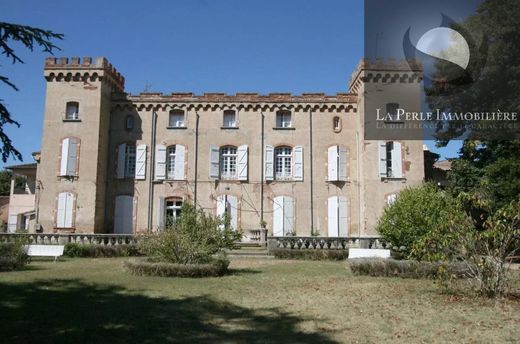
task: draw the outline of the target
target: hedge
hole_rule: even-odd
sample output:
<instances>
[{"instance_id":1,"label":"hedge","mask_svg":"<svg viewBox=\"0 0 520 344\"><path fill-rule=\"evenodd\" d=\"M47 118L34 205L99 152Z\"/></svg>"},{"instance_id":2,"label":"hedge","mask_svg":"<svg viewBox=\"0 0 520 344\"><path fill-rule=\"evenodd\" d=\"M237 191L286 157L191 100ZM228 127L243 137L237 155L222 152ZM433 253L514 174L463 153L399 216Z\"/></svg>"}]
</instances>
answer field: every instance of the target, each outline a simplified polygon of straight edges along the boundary
<instances>
[{"instance_id":1,"label":"hedge","mask_svg":"<svg viewBox=\"0 0 520 344\"><path fill-rule=\"evenodd\" d=\"M414 278L435 278L447 274L457 278L462 278L467 276L468 270L467 264L456 262L433 262L406 260L385 259L377 258L357 258L348 260L348 266L355 275L365 275L377 277L391 277Z\"/></svg>"},{"instance_id":2,"label":"hedge","mask_svg":"<svg viewBox=\"0 0 520 344\"><path fill-rule=\"evenodd\" d=\"M123 262L124 267L133 274L137 275L146 276L173 277L211 277L222 276L227 273L229 264L229 259L221 257L209 263L199 264L181 264L155 261L148 258L137 258L129 259Z\"/></svg>"},{"instance_id":3,"label":"hedge","mask_svg":"<svg viewBox=\"0 0 520 344\"><path fill-rule=\"evenodd\" d=\"M316 249L290 249L278 248L269 251L277 258L282 259L292 259L315 260L345 260L348 256L348 250L338 250Z\"/></svg>"},{"instance_id":4,"label":"hedge","mask_svg":"<svg viewBox=\"0 0 520 344\"><path fill-rule=\"evenodd\" d=\"M89 257L93 258L110 257L123 257L136 256L140 255L137 245L127 245L129 244L109 246L94 244L85 244L67 243L64 248L64 255L68 257Z\"/></svg>"},{"instance_id":5,"label":"hedge","mask_svg":"<svg viewBox=\"0 0 520 344\"><path fill-rule=\"evenodd\" d=\"M19 269L24 267L28 262L28 256L22 242L16 242L14 243L0 243L0 271L10 271Z\"/></svg>"}]
</instances>

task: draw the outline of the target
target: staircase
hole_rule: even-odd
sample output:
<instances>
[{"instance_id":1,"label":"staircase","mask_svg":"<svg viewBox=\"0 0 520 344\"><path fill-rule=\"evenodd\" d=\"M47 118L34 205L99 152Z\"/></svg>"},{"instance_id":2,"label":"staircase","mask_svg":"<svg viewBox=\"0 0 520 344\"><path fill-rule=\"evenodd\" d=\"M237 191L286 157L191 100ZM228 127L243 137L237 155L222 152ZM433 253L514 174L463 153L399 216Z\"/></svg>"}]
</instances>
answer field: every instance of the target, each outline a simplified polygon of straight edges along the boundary
<instances>
[{"instance_id":1,"label":"staircase","mask_svg":"<svg viewBox=\"0 0 520 344\"><path fill-rule=\"evenodd\" d=\"M228 257L233 258L251 258L270 259L275 257L268 253L267 247L258 243L240 242L236 246L233 250L228 251Z\"/></svg>"}]
</instances>

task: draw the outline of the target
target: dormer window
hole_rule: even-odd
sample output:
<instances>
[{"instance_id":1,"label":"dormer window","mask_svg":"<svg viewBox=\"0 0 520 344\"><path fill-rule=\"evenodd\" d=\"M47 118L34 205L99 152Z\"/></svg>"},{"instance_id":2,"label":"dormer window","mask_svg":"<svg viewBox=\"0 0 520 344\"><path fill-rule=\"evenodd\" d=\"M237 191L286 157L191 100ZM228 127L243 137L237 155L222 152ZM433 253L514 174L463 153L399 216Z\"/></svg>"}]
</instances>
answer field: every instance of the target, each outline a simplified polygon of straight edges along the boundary
<instances>
[{"instance_id":1,"label":"dormer window","mask_svg":"<svg viewBox=\"0 0 520 344\"><path fill-rule=\"evenodd\" d=\"M278 111L276 115L276 127L279 128L292 128L291 112L289 111Z\"/></svg>"},{"instance_id":2,"label":"dormer window","mask_svg":"<svg viewBox=\"0 0 520 344\"><path fill-rule=\"evenodd\" d=\"M185 127L185 114L183 110L171 110L169 114L169 125L167 125L171 128L181 128Z\"/></svg>"},{"instance_id":3,"label":"dormer window","mask_svg":"<svg viewBox=\"0 0 520 344\"><path fill-rule=\"evenodd\" d=\"M235 128L236 126L236 112L233 110L225 110L223 116L223 127L228 128Z\"/></svg>"},{"instance_id":4,"label":"dormer window","mask_svg":"<svg viewBox=\"0 0 520 344\"><path fill-rule=\"evenodd\" d=\"M78 120L79 118L79 103L77 102L67 102L66 107L65 119L68 120Z\"/></svg>"}]
</instances>

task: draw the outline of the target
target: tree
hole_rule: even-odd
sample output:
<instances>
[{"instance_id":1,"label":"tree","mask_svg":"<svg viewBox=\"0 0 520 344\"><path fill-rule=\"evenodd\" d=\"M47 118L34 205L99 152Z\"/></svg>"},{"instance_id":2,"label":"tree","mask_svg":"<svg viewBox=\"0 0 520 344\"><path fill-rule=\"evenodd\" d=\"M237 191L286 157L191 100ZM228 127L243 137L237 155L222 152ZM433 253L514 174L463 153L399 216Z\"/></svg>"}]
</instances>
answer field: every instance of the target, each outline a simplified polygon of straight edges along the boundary
<instances>
[{"instance_id":1,"label":"tree","mask_svg":"<svg viewBox=\"0 0 520 344\"><path fill-rule=\"evenodd\" d=\"M1 52L6 58L11 59L12 63L25 63L15 52L12 43L19 43L27 48L31 51L36 47L41 47L44 52L50 53L59 48L52 43L52 39L63 39L64 35L41 29L28 26L19 25L0 22L0 46ZM11 124L19 127L20 123L14 120L6 106L3 103L3 99L0 99L0 139L2 143L0 150L3 162L6 162L10 155L19 160L22 160L22 155L13 145L12 141L4 131L4 126ZM14 83L10 81L8 77L0 74L0 82L8 86L17 91L19 90Z\"/></svg>"},{"instance_id":2,"label":"tree","mask_svg":"<svg viewBox=\"0 0 520 344\"><path fill-rule=\"evenodd\" d=\"M9 196L10 192L12 173L13 172L6 170L2 170L4 171L0 171L0 196ZM15 188L22 188L24 185L24 178L18 175L15 179Z\"/></svg>"}]
</instances>

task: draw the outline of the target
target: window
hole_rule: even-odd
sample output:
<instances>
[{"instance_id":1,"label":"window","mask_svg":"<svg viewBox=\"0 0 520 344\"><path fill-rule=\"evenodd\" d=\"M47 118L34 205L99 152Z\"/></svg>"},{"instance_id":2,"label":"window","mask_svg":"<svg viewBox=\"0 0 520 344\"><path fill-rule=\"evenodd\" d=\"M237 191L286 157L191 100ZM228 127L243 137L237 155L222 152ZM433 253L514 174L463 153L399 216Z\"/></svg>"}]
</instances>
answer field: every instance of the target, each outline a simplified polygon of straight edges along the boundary
<instances>
[{"instance_id":1,"label":"window","mask_svg":"<svg viewBox=\"0 0 520 344\"><path fill-rule=\"evenodd\" d=\"M379 171L380 177L385 178L403 178L402 163L402 147L401 143L394 141L386 142L380 141L379 144Z\"/></svg>"},{"instance_id":2,"label":"window","mask_svg":"<svg viewBox=\"0 0 520 344\"><path fill-rule=\"evenodd\" d=\"M230 221L230 225L231 229L236 230L238 225L238 201L236 196L228 195L221 195L217 197L216 204L216 215L222 217L227 215ZM220 228L224 228L223 224Z\"/></svg>"},{"instance_id":3,"label":"window","mask_svg":"<svg viewBox=\"0 0 520 344\"><path fill-rule=\"evenodd\" d=\"M336 116L333 119L333 130L336 132L340 132L341 130L341 121L340 117Z\"/></svg>"},{"instance_id":4,"label":"window","mask_svg":"<svg viewBox=\"0 0 520 344\"><path fill-rule=\"evenodd\" d=\"M178 198L170 198L172 199L167 199L165 203L165 218L164 220L167 225L171 225L181 214L181 210L183 202L182 199Z\"/></svg>"},{"instance_id":5,"label":"window","mask_svg":"<svg viewBox=\"0 0 520 344\"><path fill-rule=\"evenodd\" d=\"M174 179L175 175L175 168L176 150L176 146L171 146L167 148L167 162L166 160L167 168L167 179Z\"/></svg>"},{"instance_id":6,"label":"window","mask_svg":"<svg viewBox=\"0 0 520 344\"><path fill-rule=\"evenodd\" d=\"M223 116L223 127L230 128L235 128L236 126L236 114L234 110L225 110Z\"/></svg>"},{"instance_id":7,"label":"window","mask_svg":"<svg viewBox=\"0 0 520 344\"><path fill-rule=\"evenodd\" d=\"M118 146L117 153L118 160L117 161L117 165L116 174L118 179L131 178L135 178L137 174L139 175L139 179L144 179L145 171L146 149L146 145L140 145L139 148L139 163L137 160L137 156L136 147L137 146L123 143ZM140 173L136 173L137 169ZM144 146L144 153L143 150L143 146Z\"/></svg>"},{"instance_id":8,"label":"window","mask_svg":"<svg viewBox=\"0 0 520 344\"><path fill-rule=\"evenodd\" d=\"M69 192L63 192L58 194L56 218L56 228L74 228L74 208L75 198L73 193Z\"/></svg>"},{"instance_id":9,"label":"window","mask_svg":"<svg viewBox=\"0 0 520 344\"><path fill-rule=\"evenodd\" d=\"M292 178L292 147L277 147L275 150L275 179L280 180L288 179Z\"/></svg>"},{"instance_id":10,"label":"window","mask_svg":"<svg viewBox=\"0 0 520 344\"><path fill-rule=\"evenodd\" d=\"M333 196L328 198L328 237L344 237L348 236L348 210L347 199L344 197L337 196Z\"/></svg>"},{"instance_id":11,"label":"window","mask_svg":"<svg viewBox=\"0 0 520 344\"><path fill-rule=\"evenodd\" d=\"M180 128L185 126L185 116L184 111L180 110L171 110L169 116L169 127L176 128L174 127Z\"/></svg>"},{"instance_id":12,"label":"window","mask_svg":"<svg viewBox=\"0 0 520 344\"><path fill-rule=\"evenodd\" d=\"M77 102L67 102L66 105L66 110L65 119L68 120L78 120L79 118L79 103Z\"/></svg>"},{"instance_id":13,"label":"window","mask_svg":"<svg viewBox=\"0 0 520 344\"><path fill-rule=\"evenodd\" d=\"M290 128L292 127L291 116L291 112L289 111L278 111L276 115L276 127L279 128Z\"/></svg>"},{"instance_id":14,"label":"window","mask_svg":"<svg viewBox=\"0 0 520 344\"><path fill-rule=\"evenodd\" d=\"M391 120L391 121L395 121L399 122L402 120L399 120L397 116L399 107L399 104L397 103L387 103L386 106L386 112L387 116L390 116Z\"/></svg>"},{"instance_id":15,"label":"window","mask_svg":"<svg viewBox=\"0 0 520 344\"><path fill-rule=\"evenodd\" d=\"M328 148L328 164L327 162L328 170L328 181L348 181L348 151L346 147L340 146L332 146Z\"/></svg>"},{"instance_id":16,"label":"window","mask_svg":"<svg viewBox=\"0 0 520 344\"><path fill-rule=\"evenodd\" d=\"M278 196L273 199L273 236L286 236L295 234L294 225L294 199L290 197L286 196Z\"/></svg>"},{"instance_id":17,"label":"window","mask_svg":"<svg viewBox=\"0 0 520 344\"><path fill-rule=\"evenodd\" d=\"M135 225L135 214L137 202L137 199L132 196L128 195L119 195L115 197L114 222L114 234L133 234Z\"/></svg>"},{"instance_id":18,"label":"window","mask_svg":"<svg viewBox=\"0 0 520 344\"><path fill-rule=\"evenodd\" d=\"M221 179L237 179L237 148L232 146L221 147Z\"/></svg>"},{"instance_id":19,"label":"window","mask_svg":"<svg viewBox=\"0 0 520 344\"><path fill-rule=\"evenodd\" d=\"M126 145L125 158L125 177L128 178L134 178L136 169L135 170L136 164L136 147L133 145Z\"/></svg>"},{"instance_id":20,"label":"window","mask_svg":"<svg viewBox=\"0 0 520 344\"><path fill-rule=\"evenodd\" d=\"M157 145L156 148L155 175L155 180L162 180L166 179L175 180L185 180L185 163L186 147L178 144L173 146Z\"/></svg>"},{"instance_id":21,"label":"window","mask_svg":"<svg viewBox=\"0 0 520 344\"><path fill-rule=\"evenodd\" d=\"M134 126L134 117L131 115L127 115L125 119L125 129L128 130L132 130Z\"/></svg>"},{"instance_id":22,"label":"window","mask_svg":"<svg viewBox=\"0 0 520 344\"><path fill-rule=\"evenodd\" d=\"M386 197L386 199L387 205L390 206L395 203L397 196L397 194L391 194Z\"/></svg>"},{"instance_id":23,"label":"window","mask_svg":"<svg viewBox=\"0 0 520 344\"><path fill-rule=\"evenodd\" d=\"M60 176L73 177L78 176L78 166L79 158L78 160L79 152L79 139L75 138L66 138L62 140L61 147Z\"/></svg>"}]
</instances>

